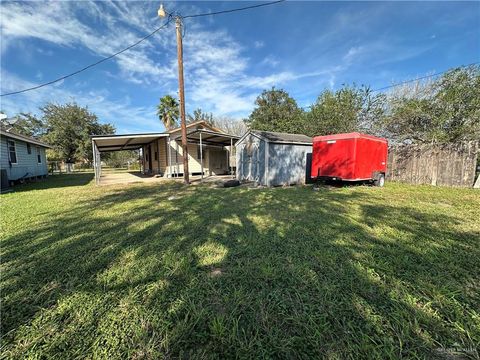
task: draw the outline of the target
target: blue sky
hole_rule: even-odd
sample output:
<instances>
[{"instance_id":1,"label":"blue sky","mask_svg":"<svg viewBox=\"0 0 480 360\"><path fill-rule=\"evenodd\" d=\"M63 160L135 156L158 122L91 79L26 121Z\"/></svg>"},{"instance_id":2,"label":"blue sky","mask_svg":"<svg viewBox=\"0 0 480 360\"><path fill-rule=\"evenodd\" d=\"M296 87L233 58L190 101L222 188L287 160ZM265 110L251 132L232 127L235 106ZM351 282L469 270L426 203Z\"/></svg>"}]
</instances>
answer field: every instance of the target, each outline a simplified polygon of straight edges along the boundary
<instances>
[{"instance_id":1,"label":"blue sky","mask_svg":"<svg viewBox=\"0 0 480 360\"><path fill-rule=\"evenodd\" d=\"M309 106L324 88L337 89L345 83L367 84L375 88L480 60L480 2L336 2L288 1L277 5L230 14L185 20L184 56L187 113L199 107L214 114L242 119L252 111L256 97L263 90L273 86L287 90L302 106ZM1 93L14 91L53 79L82 67L129 45L150 32L163 22L155 16L160 2L99 2L77 1L47 2L11 2L1 1ZM158 99L165 94L177 95L177 76L175 31L173 25L158 33L148 41L116 58L60 83L27 93L1 98L1 109L10 116L20 111L38 112L38 107L48 101L61 103L74 100L95 112L102 122L114 123L118 133L159 131L164 129L154 112ZM251 5L259 2L197 2L165 2L165 8L185 15Z\"/></svg>"}]
</instances>

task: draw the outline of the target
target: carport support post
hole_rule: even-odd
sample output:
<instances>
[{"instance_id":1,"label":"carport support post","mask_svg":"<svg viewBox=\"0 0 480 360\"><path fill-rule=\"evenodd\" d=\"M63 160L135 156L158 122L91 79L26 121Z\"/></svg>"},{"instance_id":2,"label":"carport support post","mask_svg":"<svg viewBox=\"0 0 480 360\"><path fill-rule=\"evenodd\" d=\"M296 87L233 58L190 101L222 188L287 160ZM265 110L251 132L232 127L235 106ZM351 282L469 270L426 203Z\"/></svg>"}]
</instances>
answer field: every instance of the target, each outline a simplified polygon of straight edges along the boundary
<instances>
[{"instance_id":1,"label":"carport support post","mask_svg":"<svg viewBox=\"0 0 480 360\"><path fill-rule=\"evenodd\" d=\"M100 181L100 176L101 176L99 168L100 160L99 152L95 142L92 138L92 142L93 162L95 178L95 182L97 186L98 185Z\"/></svg>"},{"instance_id":2,"label":"carport support post","mask_svg":"<svg viewBox=\"0 0 480 360\"><path fill-rule=\"evenodd\" d=\"M234 177L234 176L232 172L231 162L231 158L233 155L233 140L234 139L230 138L230 152L229 156L228 163L229 170L232 176L233 179Z\"/></svg>"},{"instance_id":3,"label":"carport support post","mask_svg":"<svg viewBox=\"0 0 480 360\"><path fill-rule=\"evenodd\" d=\"M100 184L100 179L102 175L101 160L101 155L100 150L99 152L97 147L98 158L97 159L98 163L97 167L98 165L98 170L99 176L98 180Z\"/></svg>"},{"instance_id":4,"label":"carport support post","mask_svg":"<svg viewBox=\"0 0 480 360\"><path fill-rule=\"evenodd\" d=\"M173 178L172 170L172 166L171 161L172 163L171 148L171 140L169 136L168 141L168 156L169 174L170 178Z\"/></svg>"},{"instance_id":5,"label":"carport support post","mask_svg":"<svg viewBox=\"0 0 480 360\"><path fill-rule=\"evenodd\" d=\"M95 177L95 183L98 184L97 180L97 176L96 159L95 143L92 137L92 151L93 165Z\"/></svg>"},{"instance_id":6,"label":"carport support post","mask_svg":"<svg viewBox=\"0 0 480 360\"><path fill-rule=\"evenodd\" d=\"M201 130L199 134L200 148L200 153L201 169L201 180L203 180L203 157L202 140L202 134Z\"/></svg>"},{"instance_id":7,"label":"carport support post","mask_svg":"<svg viewBox=\"0 0 480 360\"><path fill-rule=\"evenodd\" d=\"M102 175L101 160L101 156L100 151L99 151L97 146L95 145L97 155L96 160L97 167L98 171L98 184L100 184L100 179Z\"/></svg>"},{"instance_id":8,"label":"carport support post","mask_svg":"<svg viewBox=\"0 0 480 360\"><path fill-rule=\"evenodd\" d=\"M265 176L264 183L268 188L270 186L269 171L269 141L265 141L265 162L264 169L265 167L264 174L264 178ZM258 167L258 162L257 164L257 169Z\"/></svg>"},{"instance_id":9,"label":"carport support post","mask_svg":"<svg viewBox=\"0 0 480 360\"><path fill-rule=\"evenodd\" d=\"M179 171L178 156L179 150L178 143L179 142L175 141L176 147L176 158L177 156L176 163L176 175L178 178ZM185 169L184 170L185 172Z\"/></svg>"}]
</instances>

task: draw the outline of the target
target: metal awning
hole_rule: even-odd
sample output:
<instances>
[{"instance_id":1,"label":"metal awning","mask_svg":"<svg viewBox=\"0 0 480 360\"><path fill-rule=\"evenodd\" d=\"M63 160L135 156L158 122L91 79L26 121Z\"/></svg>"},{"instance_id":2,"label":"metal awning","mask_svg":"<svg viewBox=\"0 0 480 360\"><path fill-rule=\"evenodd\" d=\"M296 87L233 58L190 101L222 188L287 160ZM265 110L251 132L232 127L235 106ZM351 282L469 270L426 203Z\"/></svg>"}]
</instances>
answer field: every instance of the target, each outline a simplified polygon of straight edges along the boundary
<instances>
[{"instance_id":1,"label":"metal awning","mask_svg":"<svg viewBox=\"0 0 480 360\"><path fill-rule=\"evenodd\" d=\"M169 141L173 140L177 141L177 148L179 140L181 142L181 134L173 138L171 133L146 133L144 134L101 135L96 135L92 136L92 142L94 166L96 183L98 184L102 171L100 153L105 152L128 150L134 150L139 149L148 144L161 138L170 138ZM199 148L201 168L202 180L204 171L203 166L203 154L205 146L229 147L229 151L227 151L227 163L230 164L230 157L233 152L233 145L241 138L238 136L205 129L195 129L187 133L187 143L200 144ZM171 154L169 154L167 159L171 159ZM169 151L172 148L168 147Z\"/></svg>"},{"instance_id":2,"label":"metal awning","mask_svg":"<svg viewBox=\"0 0 480 360\"><path fill-rule=\"evenodd\" d=\"M140 148L144 145L146 145L160 138L169 137L169 134L163 133L147 133L143 134L133 134L111 135L98 135L92 136L92 141L96 146L99 152L119 151L124 150L135 150Z\"/></svg>"},{"instance_id":3,"label":"metal awning","mask_svg":"<svg viewBox=\"0 0 480 360\"><path fill-rule=\"evenodd\" d=\"M206 145L226 146L230 146L236 143L240 138L239 136L223 133L213 131L205 129L197 129L187 132L187 141L190 143L196 143ZM178 135L174 140L181 141L181 135Z\"/></svg>"}]
</instances>

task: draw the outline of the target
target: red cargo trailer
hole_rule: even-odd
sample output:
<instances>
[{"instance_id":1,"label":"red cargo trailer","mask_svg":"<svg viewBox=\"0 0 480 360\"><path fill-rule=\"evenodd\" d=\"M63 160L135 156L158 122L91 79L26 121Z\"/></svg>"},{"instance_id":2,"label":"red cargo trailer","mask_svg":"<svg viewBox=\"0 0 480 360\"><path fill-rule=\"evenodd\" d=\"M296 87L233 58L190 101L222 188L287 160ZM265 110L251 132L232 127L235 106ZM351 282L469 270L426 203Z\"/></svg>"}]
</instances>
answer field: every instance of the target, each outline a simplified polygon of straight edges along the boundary
<instances>
[{"instance_id":1,"label":"red cargo trailer","mask_svg":"<svg viewBox=\"0 0 480 360\"><path fill-rule=\"evenodd\" d=\"M314 137L313 144L311 175L312 179L317 180L329 179L347 181L371 181L378 186L383 186L385 181L388 144L386 139L376 137L354 132L356 133L348 133Z\"/></svg>"}]
</instances>

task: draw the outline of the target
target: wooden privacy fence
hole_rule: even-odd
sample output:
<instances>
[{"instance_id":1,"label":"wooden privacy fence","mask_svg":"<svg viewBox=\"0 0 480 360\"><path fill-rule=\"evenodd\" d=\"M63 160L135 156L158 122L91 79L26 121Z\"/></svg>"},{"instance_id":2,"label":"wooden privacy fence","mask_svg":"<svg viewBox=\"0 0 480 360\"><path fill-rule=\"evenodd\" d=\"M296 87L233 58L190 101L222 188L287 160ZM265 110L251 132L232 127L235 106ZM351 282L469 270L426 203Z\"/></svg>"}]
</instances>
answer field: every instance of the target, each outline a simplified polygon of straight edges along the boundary
<instances>
[{"instance_id":1,"label":"wooden privacy fence","mask_svg":"<svg viewBox=\"0 0 480 360\"><path fill-rule=\"evenodd\" d=\"M466 142L462 143L443 145L398 145L389 147L388 162L387 179L415 184L424 184L454 186L472 187L475 181L475 175L477 159L479 148L478 142Z\"/></svg>"}]
</instances>

